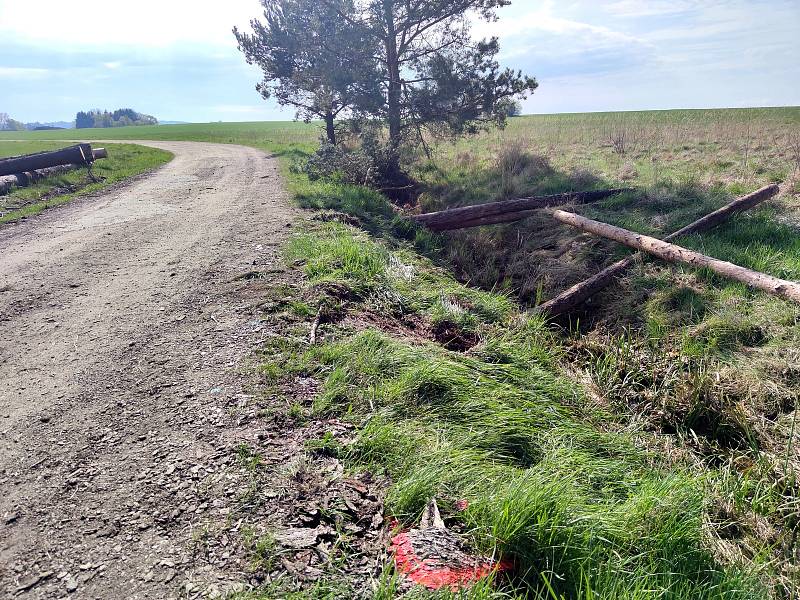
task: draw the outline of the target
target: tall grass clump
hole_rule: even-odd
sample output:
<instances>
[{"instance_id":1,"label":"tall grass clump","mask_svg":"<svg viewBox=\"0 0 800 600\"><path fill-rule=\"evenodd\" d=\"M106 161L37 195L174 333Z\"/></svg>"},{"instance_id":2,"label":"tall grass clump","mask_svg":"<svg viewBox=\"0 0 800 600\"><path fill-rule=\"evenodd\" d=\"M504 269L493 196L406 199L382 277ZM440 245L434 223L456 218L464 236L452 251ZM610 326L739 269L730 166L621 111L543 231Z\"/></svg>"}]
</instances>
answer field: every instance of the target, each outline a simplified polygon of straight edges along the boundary
<instances>
[{"instance_id":1,"label":"tall grass clump","mask_svg":"<svg viewBox=\"0 0 800 600\"><path fill-rule=\"evenodd\" d=\"M289 257L302 263L311 282L326 280L363 288L366 280L377 286L390 286L406 312L433 322L444 309L441 299L459 303L482 331L479 343L466 352L453 352L432 341L395 337L373 326L335 335L331 342L307 349L279 366L285 373L317 378L322 384L313 406L315 416L346 418L358 426L358 434L342 453L349 468L383 474L392 481L386 500L387 511L407 525L414 525L429 499L436 497L450 523L465 534L480 551L514 560L516 598L766 598L757 573L745 574L740 563L719 564L707 543L708 502L704 480L685 468L663 463L657 456L643 449L635 433L608 430L586 406L585 393L560 371L565 350L542 319L521 315L506 296L468 289L408 249L390 250L346 226L329 224L291 243ZM398 274L397 260L406 266ZM368 301L359 310L370 311Z\"/></svg>"},{"instance_id":2,"label":"tall grass clump","mask_svg":"<svg viewBox=\"0 0 800 600\"><path fill-rule=\"evenodd\" d=\"M286 257L291 260L303 259L305 275L314 283L341 282L347 285L351 291L361 298L365 298L373 290L377 289L384 283L388 261L388 253L384 248L349 233L344 226L332 223L323 229L327 235L301 235L293 238L287 250Z\"/></svg>"}]
</instances>

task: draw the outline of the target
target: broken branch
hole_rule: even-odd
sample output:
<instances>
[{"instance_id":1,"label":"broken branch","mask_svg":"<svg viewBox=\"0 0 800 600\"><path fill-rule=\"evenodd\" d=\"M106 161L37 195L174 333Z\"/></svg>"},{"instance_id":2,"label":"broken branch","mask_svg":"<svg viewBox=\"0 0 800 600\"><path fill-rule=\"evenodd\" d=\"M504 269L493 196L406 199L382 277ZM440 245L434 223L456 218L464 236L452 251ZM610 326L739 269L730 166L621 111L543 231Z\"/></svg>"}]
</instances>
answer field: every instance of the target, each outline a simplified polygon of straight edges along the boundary
<instances>
[{"instance_id":1,"label":"broken branch","mask_svg":"<svg viewBox=\"0 0 800 600\"><path fill-rule=\"evenodd\" d=\"M309 344L312 345L316 344L317 338L318 329L320 325L323 312L322 305L318 311L314 320L312 324L311 330L309 338Z\"/></svg>"},{"instance_id":2,"label":"broken branch","mask_svg":"<svg viewBox=\"0 0 800 600\"><path fill-rule=\"evenodd\" d=\"M638 252L613 264L586 280L573 286L552 299L538 306L534 311L554 317L569 312L606 287L615 279L621 276L642 257ZM752 193L737 199L666 237L663 241L671 241L685 235L709 230L726 221L732 216L750 209L775 196L780 190L779 186L774 184L762 188Z\"/></svg>"},{"instance_id":3,"label":"broken branch","mask_svg":"<svg viewBox=\"0 0 800 600\"><path fill-rule=\"evenodd\" d=\"M655 238L639 234L611 225L592 220L573 213L557 210L552 213L555 220L598 236L613 240L635 249L646 252L671 263L680 263L696 267L707 268L717 273L773 295L800 303L800 284L747 269L738 265L710 257Z\"/></svg>"}]
</instances>

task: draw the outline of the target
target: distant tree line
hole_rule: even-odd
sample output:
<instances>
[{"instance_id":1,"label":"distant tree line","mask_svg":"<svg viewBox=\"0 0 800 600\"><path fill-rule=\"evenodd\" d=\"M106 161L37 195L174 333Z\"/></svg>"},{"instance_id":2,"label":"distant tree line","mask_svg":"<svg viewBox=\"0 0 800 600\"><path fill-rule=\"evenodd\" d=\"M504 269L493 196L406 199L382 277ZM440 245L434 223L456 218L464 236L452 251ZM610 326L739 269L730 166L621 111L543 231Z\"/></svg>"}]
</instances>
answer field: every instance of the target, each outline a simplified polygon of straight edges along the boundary
<instances>
[{"instance_id":1,"label":"distant tree line","mask_svg":"<svg viewBox=\"0 0 800 600\"><path fill-rule=\"evenodd\" d=\"M19 121L13 119L6 113L0 111L0 131L21 131L26 129L25 124Z\"/></svg>"},{"instance_id":2,"label":"distant tree line","mask_svg":"<svg viewBox=\"0 0 800 600\"><path fill-rule=\"evenodd\" d=\"M147 125L157 125L158 121L155 117L137 112L129 108L122 108L112 112L97 109L89 111L81 111L77 113L76 118L75 125L77 129L88 128L106 128L132 126Z\"/></svg>"}]
</instances>

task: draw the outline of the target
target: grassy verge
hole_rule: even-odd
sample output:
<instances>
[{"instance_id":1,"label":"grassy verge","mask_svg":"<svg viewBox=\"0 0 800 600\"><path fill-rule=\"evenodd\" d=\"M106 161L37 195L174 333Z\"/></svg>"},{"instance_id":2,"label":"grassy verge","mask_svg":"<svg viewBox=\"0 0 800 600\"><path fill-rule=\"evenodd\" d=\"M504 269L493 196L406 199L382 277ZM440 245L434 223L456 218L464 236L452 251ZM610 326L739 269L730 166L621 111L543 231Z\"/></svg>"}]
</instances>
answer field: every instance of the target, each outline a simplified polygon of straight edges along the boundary
<instances>
[{"instance_id":1,"label":"grassy verge","mask_svg":"<svg viewBox=\"0 0 800 600\"><path fill-rule=\"evenodd\" d=\"M92 170L97 182L91 180L85 170L79 170L47 178L31 186L24 188L13 188L9 194L0 197L0 224L14 221L37 214L48 208L63 204L76 197L95 192L129 178L151 170L171 160L172 156L169 152L131 144L105 144L109 152L109 158L98 161ZM57 149L66 146L61 142L0 142L0 157Z\"/></svg>"},{"instance_id":2,"label":"grassy verge","mask_svg":"<svg viewBox=\"0 0 800 600\"><path fill-rule=\"evenodd\" d=\"M510 588L480 588L469 597L586 598L750 598L767 597L761 579L769 580L768 547L745 560L720 561L713 551L715 541L722 540L729 524L718 515L713 499L719 485L690 461L659 456L666 442L625 423L592 402L561 366L568 350L541 320L524 315L508 297L465 287L396 238L382 243L349 226L330 222L294 239L288 249L289 260L302 262L307 281L322 306L336 305L337 324L328 325L326 343L314 348L281 340L267 350L266 374L280 384L297 377L318 379L322 390L307 409L313 418L337 416L358 425L358 436L348 444L321 439L344 459L349 469L386 474L393 482L387 498L387 512L409 525L415 522L429 499L436 496L452 525L464 531L479 549L514 558L517 568ZM437 325L445 321L451 334L475 340L469 349L449 350L447 340L436 337ZM469 504L463 513L454 508L461 499Z\"/></svg>"}]
</instances>

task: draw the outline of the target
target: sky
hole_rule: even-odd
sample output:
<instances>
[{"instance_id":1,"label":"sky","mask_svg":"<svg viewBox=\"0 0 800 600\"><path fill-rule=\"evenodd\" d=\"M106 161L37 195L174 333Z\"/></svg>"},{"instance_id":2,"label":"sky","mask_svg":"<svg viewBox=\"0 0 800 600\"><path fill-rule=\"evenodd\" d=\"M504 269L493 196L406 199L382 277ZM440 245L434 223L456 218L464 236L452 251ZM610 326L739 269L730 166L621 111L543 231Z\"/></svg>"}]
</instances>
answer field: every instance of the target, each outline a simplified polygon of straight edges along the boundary
<instances>
[{"instance_id":1,"label":"sky","mask_svg":"<svg viewBox=\"0 0 800 600\"><path fill-rule=\"evenodd\" d=\"M499 36L501 44L500 63L537 77L541 88L523 104L526 113L541 113L688 108L800 105L800 0L513 0L512 5L500 10L497 23L475 22L474 36ZM116 0L82 0L78 4L59 0L0 0L0 110L23 122L72 120L79 109L130 107L163 120L200 122L292 119L293 112L263 100L254 89L260 78L258 69L245 63L230 31L235 24L242 28L261 13L259 0L141 0L123 3Z\"/></svg>"}]
</instances>

